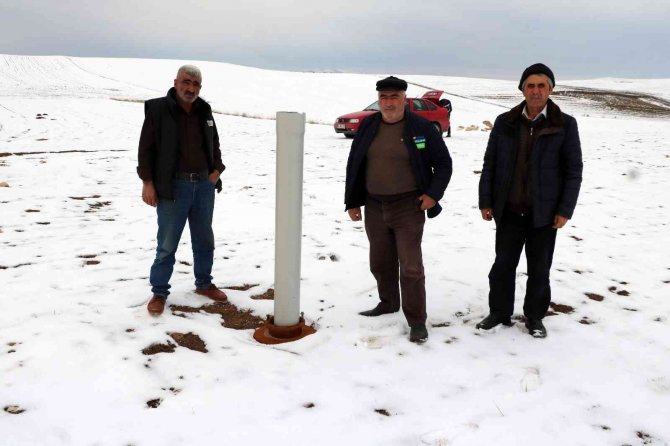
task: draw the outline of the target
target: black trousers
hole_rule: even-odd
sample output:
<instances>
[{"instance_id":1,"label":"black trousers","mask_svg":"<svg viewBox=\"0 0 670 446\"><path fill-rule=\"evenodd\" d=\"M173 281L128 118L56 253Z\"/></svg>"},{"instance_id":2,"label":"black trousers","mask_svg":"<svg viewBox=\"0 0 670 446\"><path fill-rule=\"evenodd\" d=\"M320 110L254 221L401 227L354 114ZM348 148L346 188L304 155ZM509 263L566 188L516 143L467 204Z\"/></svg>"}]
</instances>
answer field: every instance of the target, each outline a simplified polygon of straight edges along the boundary
<instances>
[{"instance_id":1,"label":"black trousers","mask_svg":"<svg viewBox=\"0 0 670 446\"><path fill-rule=\"evenodd\" d=\"M497 225L495 249L496 253L495 261L489 273L489 281L490 287L489 300L490 312L503 317L512 316L514 308L516 270L522 250L525 246L528 276L523 310L526 317L532 319L542 319L548 310L551 299L550 278L550 270L552 262L557 230L550 225L534 228L532 222L532 215L518 215L506 211Z\"/></svg>"}]
</instances>

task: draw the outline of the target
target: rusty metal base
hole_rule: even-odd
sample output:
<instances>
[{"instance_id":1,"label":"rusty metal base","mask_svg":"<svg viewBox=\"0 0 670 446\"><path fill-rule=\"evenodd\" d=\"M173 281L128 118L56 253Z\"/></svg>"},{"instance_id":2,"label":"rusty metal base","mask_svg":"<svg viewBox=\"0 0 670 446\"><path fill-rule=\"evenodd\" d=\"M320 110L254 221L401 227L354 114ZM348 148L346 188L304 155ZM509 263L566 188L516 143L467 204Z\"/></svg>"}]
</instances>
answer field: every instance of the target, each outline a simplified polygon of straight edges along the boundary
<instances>
[{"instance_id":1,"label":"rusty metal base","mask_svg":"<svg viewBox=\"0 0 670 446\"><path fill-rule=\"evenodd\" d=\"M255 330L254 337L259 343L266 344L277 344L295 341L312 334L316 333L316 331L313 327L305 325L305 320L301 317L298 324L291 326L278 326L274 325L274 318L269 315L264 325Z\"/></svg>"}]
</instances>

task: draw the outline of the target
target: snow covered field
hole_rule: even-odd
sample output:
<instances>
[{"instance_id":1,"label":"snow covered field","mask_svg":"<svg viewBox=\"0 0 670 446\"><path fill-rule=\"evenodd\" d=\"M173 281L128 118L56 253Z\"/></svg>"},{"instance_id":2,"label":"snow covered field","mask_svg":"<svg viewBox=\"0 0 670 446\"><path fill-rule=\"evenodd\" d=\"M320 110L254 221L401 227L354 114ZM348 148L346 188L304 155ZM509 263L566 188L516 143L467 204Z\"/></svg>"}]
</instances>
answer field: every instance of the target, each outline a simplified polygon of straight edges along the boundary
<instances>
[{"instance_id":1,"label":"snow covered field","mask_svg":"<svg viewBox=\"0 0 670 446\"><path fill-rule=\"evenodd\" d=\"M0 445L255 445L259 444L512 446L517 445L670 445L670 197L669 119L637 117L583 109L578 101L556 101L579 122L585 162L583 190L573 220L559 233L552 272L554 313L544 320L550 336L542 341L529 336L521 323L481 335L473 325L487 313L488 271L493 260L494 226L481 219L477 206L477 185L488 131L461 129L487 121L522 99L515 82L431 76L404 76L409 82L448 90L453 103L453 138L445 139L454 161L454 175L442 203L445 212L425 225L424 256L427 278L429 341L421 347L410 343L402 313L367 319L355 313L376 305L376 286L368 270L367 241L362 224L350 222L343 209L344 173L350 141L334 133L332 123L338 115L362 108L375 100L375 75L278 72L211 62L197 62L204 74L202 96L214 105L226 167L215 211L215 282L222 287L256 285L246 291L226 289L230 302L261 317L273 312L273 301L250 299L273 286L274 228L275 122L269 119L279 110L307 112L304 188L301 309L319 332L297 342L272 347L255 343L251 330L224 329L220 316L203 312L150 317L144 307L151 296L147 278L155 247L155 210L141 202L141 184L135 173L137 143L143 116L142 99L164 95L183 61L0 56L0 180L10 187L0 187L0 410ZM198 307L210 302L194 294L189 236L185 230L168 303ZM557 72L559 85L632 90L670 99L670 80L631 80L563 81ZM143 355L142 350L155 343L168 343L172 332L198 334L206 343L207 354L178 346L174 352ZM523 258L517 288L517 314L521 314L525 267ZM409 95L425 91L413 85ZM490 98L516 96L514 101Z\"/></svg>"}]
</instances>

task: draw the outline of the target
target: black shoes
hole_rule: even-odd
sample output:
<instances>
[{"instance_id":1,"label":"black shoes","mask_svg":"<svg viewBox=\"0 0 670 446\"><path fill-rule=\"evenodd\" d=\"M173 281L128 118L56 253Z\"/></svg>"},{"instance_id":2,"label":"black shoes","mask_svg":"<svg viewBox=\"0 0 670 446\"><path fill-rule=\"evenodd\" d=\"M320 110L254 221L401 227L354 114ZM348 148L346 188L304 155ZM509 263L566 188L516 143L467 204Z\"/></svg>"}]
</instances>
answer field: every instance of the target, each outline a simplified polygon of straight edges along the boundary
<instances>
[{"instance_id":1,"label":"black shoes","mask_svg":"<svg viewBox=\"0 0 670 446\"><path fill-rule=\"evenodd\" d=\"M379 316L385 314L394 313L398 311L398 310L392 311L394 310L389 310L386 308L380 303L374 308L373 309L360 312L358 314L363 316L374 317Z\"/></svg>"},{"instance_id":2,"label":"black shoes","mask_svg":"<svg viewBox=\"0 0 670 446\"><path fill-rule=\"evenodd\" d=\"M508 327L514 325L509 317L503 317L492 314L490 314L476 325L476 329L489 330L501 324ZM547 331L543 324L541 319L528 319L527 317L525 325L530 335L536 338L543 338L547 337Z\"/></svg>"},{"instance_id":3,"label":"black shoes","mask_svg":"<svg viewBox=\"0 0 670 446\"><path fill-rule=\"evenodd\" d=\"M410 328L410 333L409 340L414 343L421 344L427 341L428 333L426 328L424 324L416 326Z\"/></svg>"},{"instance_id":4,"label":"black shoes","mask_svg":"<svg viewBox=\"0 0 670 446\"><path fill-rule=\"evenodd\" d=\"M529 334L535 338L547 338L547 331L542 322L542 320L538 319L527 319L525 325L529 332Z\"/></svg>"},{"instance_id":5,"label":"black shoes","mask_svg":"<svg viewBox=\"0 0 670 446\"><path fill-rule=\"evenodd\" d=\"M512 321L511 321L510 317L504 317L492 314L490 314L486 317L476 325L477 329L489 330L501 324L508 327L513 325Z\"/></svg>"}]
</instances>

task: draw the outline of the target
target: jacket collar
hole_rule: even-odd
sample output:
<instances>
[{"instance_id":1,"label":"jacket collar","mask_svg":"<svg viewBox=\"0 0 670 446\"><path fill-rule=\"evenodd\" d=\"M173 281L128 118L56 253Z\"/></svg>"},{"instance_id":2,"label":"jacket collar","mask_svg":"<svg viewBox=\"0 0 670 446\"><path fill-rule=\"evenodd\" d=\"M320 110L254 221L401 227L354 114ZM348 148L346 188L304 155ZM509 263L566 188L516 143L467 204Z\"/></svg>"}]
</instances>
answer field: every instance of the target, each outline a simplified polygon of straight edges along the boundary
<instances>
[{"instance_id":1,"label":"jacket collar","mask_svg":"<svg viewBox=\"0 0 670 446\"><path fill-rule=\"evenodd\" d=\"M564 124L560 108L550 99L548 99L547 106L547 119L550 127L562 127ZM525 100L510 110L506 118L507 124L514 125L519 121L523 113L526 104Z\"/></svg>"}]
</instances>

